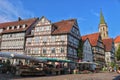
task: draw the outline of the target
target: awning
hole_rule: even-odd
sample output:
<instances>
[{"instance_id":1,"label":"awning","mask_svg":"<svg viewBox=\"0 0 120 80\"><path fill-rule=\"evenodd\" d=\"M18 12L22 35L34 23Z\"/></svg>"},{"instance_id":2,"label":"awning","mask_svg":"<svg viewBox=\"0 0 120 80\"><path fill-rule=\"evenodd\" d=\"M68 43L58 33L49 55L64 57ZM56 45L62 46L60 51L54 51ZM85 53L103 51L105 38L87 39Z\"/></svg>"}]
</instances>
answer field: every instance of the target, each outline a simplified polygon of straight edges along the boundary
<instances>
[{"instance_id":1,"label":"awning","mask_svg":"<svg viewBox=\"0 0 120 80\"><path fill-rule=\"evenodd\" d=\"M15 59L24 59L34 61L43 62L47 60L45 60L36 58L31 56L26 56L28 55L18 53L6 52L0 52L0 57L10 58Z\"/></svg>"},{"instance_id":2,"label":"awning","mask_svg":"<svg viewBox=\"0 0 120 80\"><path fill-rule=\"evenodd\" d=\"M78 64L95 64L96 65L98 63L92 62L88 62L84 61L82 62L78 62Z\"/></svg>"},{"instance_id":3,"label":"awning","mask_svg":"<svg viewBox=\"0 0 120 80\"><path fill-rule=\"evenodd\" d=\"M38 59L47 60L47 61L60 62L66 62L73 63L73 61L65 59L53 58L41 57L35 57Z\"/></svg>"}]
</instances>

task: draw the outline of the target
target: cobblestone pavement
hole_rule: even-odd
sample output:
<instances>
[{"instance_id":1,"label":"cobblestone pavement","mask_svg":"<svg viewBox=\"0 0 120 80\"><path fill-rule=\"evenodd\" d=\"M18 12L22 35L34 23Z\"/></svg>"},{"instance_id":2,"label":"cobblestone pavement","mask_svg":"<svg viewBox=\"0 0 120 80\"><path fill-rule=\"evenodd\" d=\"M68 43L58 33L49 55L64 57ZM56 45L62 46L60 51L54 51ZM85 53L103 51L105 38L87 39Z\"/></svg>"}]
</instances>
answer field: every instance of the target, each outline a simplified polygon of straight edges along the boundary
<instances>
[{"instance_id":1,"label":"cobblestone pavement","mask_svg":"<svg viewBox=\"0 0 120 80\"><path fill-rule=\"evenodd\" d=\"M0 74L0 80L120 80L120 74L118 74L114 72L110 73L106 72L104 73L100 73L86 74L71 74L65 75L51 76L44 76L30 77L26 77L14 76L9 74L9 75L4 74Z\"/></svg>"}]
</instances>

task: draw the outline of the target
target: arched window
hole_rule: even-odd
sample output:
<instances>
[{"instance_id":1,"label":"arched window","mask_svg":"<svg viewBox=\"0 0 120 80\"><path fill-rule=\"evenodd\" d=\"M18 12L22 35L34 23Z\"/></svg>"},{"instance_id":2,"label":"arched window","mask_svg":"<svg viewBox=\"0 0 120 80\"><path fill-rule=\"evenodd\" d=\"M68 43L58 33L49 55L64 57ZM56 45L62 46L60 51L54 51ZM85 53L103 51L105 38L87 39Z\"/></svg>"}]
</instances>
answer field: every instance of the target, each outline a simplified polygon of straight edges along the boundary
<instances>
[{"instance_id":1,"label":"arched window","mask_svg":"<svg viewBox=\"0 0 120 80\"><path fill-rule=\"evenodd\" d=\"M103 26L103 32L105 30Z\"/></svg>"}]
</instances>

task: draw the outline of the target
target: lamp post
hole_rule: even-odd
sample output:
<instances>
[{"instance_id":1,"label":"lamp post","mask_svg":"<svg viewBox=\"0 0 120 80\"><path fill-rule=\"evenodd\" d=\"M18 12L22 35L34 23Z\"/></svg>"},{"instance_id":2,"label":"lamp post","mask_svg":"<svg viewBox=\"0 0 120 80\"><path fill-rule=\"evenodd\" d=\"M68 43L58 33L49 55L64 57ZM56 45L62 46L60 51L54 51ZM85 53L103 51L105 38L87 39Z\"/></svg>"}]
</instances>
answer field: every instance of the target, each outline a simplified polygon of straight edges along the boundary
<instances>
[{"instance_id":1,"label":"lamp post","mask_svg":"<svg viewBox=\"0 0 120 80\"><path fill-rule=\"evenodd\" d=\"M12 59L14 56L14 54L11 54Z\"/></svg>"},{"instance_id":2,"label":"lamp post","mask_svg":"<svg viewBox=\"0 0 120 80\"><path fill-rule=\"evenodd\" d=\"M12 59L12 64L14 64L14 59L13 59L15 55L14 54L10 54L10 55Z\"/></svg>"}]
</instances>

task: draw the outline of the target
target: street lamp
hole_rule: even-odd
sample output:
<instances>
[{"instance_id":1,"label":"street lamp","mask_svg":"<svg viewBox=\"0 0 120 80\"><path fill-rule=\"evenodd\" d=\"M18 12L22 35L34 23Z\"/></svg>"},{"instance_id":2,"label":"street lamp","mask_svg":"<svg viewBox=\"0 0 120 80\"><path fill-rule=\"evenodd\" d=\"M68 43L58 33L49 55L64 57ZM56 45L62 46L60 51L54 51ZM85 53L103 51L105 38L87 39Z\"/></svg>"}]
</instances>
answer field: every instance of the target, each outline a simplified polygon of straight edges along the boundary
<instances>
[{"instance_id":1,"label":"street lamp","mask_svg":"<svg viewBox=\"0 0 120 80\"><path fill-rule=\"evenodd\" d=\"M9 55L13 58L14 56L14 54Z\"/></svg>"},{"instance_id":2,"label":"street lamp","mask_svg":"<svg viewBox=\"0 0 120 80\"><path fill-rule=\"evenodd\" d=\"M12 64L14 64L14 59L13 59L15 55L14 54L10 54L10 55L12 58Z\"/></svg>"}]
</instances>

